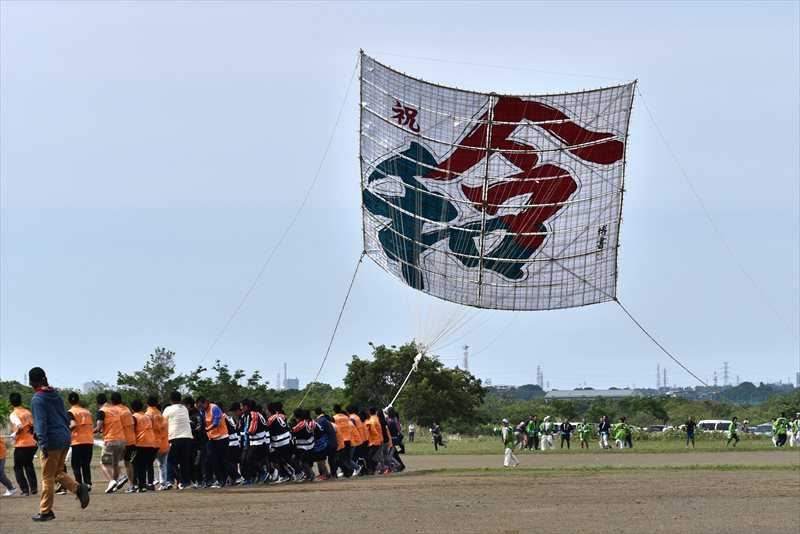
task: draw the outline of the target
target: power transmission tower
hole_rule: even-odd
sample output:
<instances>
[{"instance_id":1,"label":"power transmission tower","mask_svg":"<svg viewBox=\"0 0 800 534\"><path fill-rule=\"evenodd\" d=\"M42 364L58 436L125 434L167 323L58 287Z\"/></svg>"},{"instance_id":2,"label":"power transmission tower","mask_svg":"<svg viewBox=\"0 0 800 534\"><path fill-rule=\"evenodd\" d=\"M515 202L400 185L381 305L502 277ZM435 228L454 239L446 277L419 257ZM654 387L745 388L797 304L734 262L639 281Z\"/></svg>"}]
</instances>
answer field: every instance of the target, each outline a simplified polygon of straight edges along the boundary
<instances>
[{"instance_id":1,"label":"power transmission tower","mask_svg":"<svg viewBox=\"0 0 800 534\"><path fill-rule=\"evenodd\" d=\"M715 388L718 387L718 376L716 371L714 371L713 376L713 384Z\"/></svg>"},{"instance_id":2,"label":"power transmission tower","mask_svg":"<svg viewBox=\"0 0 800 534\"><path fill-rule=\"evenodd\" d=\"M662 367L662 372L663 376L662 381L662 385L664 388L668 388L667 374L667 370L665 366L663 369Z\"/></svg>"},{"instance_id":3,"label":"power transmission tower","mask_svg":"<svg viewBox=\"0 0 800 534\"><path fill-rule=\"evenodd\" d=\"M463 349L464 350L463 357L464 355L463 362L464 370L469 372L468 356L468 352L469 346L464 344Z\"/></svg>"},{"instance_id":4,"label":"power transmission tower","mask_svg":"<svg viewBox=\"0 0 800 534\"><path fill-rule=\"evenodd\" d=\"M728 386L730 385L729 378L729 362L723 362L723 384L724 386Z\"/></svg>"}]
</instances>

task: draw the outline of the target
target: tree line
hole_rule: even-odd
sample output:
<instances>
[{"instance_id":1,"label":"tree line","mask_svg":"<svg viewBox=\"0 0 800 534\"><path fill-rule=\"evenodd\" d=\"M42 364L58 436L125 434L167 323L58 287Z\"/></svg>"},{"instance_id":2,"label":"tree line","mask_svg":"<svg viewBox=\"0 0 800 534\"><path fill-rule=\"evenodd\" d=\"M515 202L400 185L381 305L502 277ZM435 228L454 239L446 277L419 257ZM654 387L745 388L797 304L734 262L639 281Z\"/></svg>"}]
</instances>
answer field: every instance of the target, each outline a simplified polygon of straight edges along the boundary
<instances>
[{"instance_id":1,"label":"tree line","mask_svg":"<svg viewBox=\"0 0 800 534\"><path fill-rule=\"evenodd\" d=\"M527 385L505 390L485 387L481 380L465 370L446 367L436 358L424 358L394 405L405 421L413 421L424 427L438 421L450 432L480 433L505 418L518 422L533 414L571 420L585 419L596 422L603 414L613 418L625 415L631 424L638 426L660 423L681 423L690 415L697 419L728 419L734 415L755 424L767 421L781 412L792 413L800 411L800 389L787 394L772 396L759 403L743 406L726 401L696 400L665 397L638 397L615 400L604 399L544 402L544 392L537 386ZM248 373L218 360L209 368L201 366L186 374L176 372L175 353L164 347L157 347L147 358L142 368L128 373L118 372L115 385L107 387L99 383L81 396L88 409L96 410L95 397L100 391L118 390L126 402L154 395L166 401L171 391L177 390L195 397L202 396L225 405L247 398L264 405L279 399L290 411L305 397L304 406L329 408L334 404L384 407L389 404L411 368L417 351L413 342L401 346L371 345L370 357L353 356L348 364L342 388L322 383L307 384L302 390L275 390L258 370ZM28 405L34 392L28 387L15 381L0 382L0 417L5 418L10 412L8 394L15 390L22 395L24 404ZM61 390L65 399L69 391Z\"/></svg>"}]
</instances>

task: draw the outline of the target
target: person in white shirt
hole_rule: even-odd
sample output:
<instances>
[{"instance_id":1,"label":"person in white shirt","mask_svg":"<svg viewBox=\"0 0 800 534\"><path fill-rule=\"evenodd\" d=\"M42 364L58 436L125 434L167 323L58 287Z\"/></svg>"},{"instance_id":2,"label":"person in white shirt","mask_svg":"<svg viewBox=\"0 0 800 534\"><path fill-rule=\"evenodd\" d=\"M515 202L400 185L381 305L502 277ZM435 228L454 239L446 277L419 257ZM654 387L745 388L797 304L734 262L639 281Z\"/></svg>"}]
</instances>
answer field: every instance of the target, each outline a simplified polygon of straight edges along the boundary
<instances>
[{"instance_id":1,"label":"person in white shirt","mask_svg":"<svg viewBox=\"0 0 800 534\"><path fill-rule=\"evenodd\" d=\"M178 479L178 489L182 490L190 486L191 480L193 438L188 409L181 403L181 394L177 391L173 391L170 396L171 405L164 409L162 416L168 421L168 438L170 445L167 462L170 470L168 476L170 480Z\"/></svg>"},{"instance_id":2,"label":"person in white shirt","mask_svg":"<svg viewBox=\"0 0 800 534\"><path fill-rule=\"evenodd\" d=\"M414 442L415 434L415 429L416 429L415 425L412 421L408 426L408 440L409 444Z\"/></svg>"},{"instance_id":3,"label":"person in white shirt","mask_svg":"<svg viewBox=\"0 0 800 534\"><path fill-rule=\"evenodd\" d=\"M513 429L509 425L508 419L503 419L502 424L501 437L504 447L504 461L503 463L504 467L517 467L520 463L517 457L514 455L513 450L516 442Z\"/></svg>"}]
</instances>

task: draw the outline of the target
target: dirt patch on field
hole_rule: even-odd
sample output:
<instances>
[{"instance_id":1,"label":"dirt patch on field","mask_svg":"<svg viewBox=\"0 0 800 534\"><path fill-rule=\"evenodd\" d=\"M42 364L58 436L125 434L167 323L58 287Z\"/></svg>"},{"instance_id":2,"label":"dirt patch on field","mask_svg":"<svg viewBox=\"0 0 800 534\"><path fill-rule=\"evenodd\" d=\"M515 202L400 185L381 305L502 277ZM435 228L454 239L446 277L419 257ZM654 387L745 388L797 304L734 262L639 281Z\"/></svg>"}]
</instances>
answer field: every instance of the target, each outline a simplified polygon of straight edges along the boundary
<instances>
[{"instance_id":1,"label":"dirt patch on field","mask_svg":"<svg viewBox=\"0 0 800 534\"><path fill-rule=\"evenodd\" d=\"M800 499L800 471L789 467L782 469L720 471L711 469L659 470L555 474L551 472L521 471L473 474L458 473L415 473L322 483L214 490L188 490L129 495L93 494L91 506L82 512L72 496L56 497L56 521L41 525L31 523L30 515L36 512L36 501L30 498L0 499L0 529L3 533L52 532L67 533L140 534L160 532L306 532L315 533L368 532L467 532L516 533L541 531L554 532L632 532L719 533L795 531L798 518L797 503ZM438 457L437 467L458 467L464 457ZM423 468L422 456L409 461L417 469Z\"/></svg>"}]
</instances>

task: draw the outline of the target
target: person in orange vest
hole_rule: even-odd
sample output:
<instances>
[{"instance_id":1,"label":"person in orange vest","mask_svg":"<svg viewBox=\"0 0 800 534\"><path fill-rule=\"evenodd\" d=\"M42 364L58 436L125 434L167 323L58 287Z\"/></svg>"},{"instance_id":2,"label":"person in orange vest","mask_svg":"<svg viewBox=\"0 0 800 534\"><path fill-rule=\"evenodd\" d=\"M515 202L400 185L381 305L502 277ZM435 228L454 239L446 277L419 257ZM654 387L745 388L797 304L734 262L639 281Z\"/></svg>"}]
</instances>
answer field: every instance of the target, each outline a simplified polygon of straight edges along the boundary
<instances>
[{"instance_id":1,"label":"person in orange vest","mask_svg":"<svg viewBox=\"0 0 800 534\"><path fill-rule=\"evenodd\" d=\"M35 391L31 404L34 426L34 433L37 437L42 459L42 492L38 514L31 518L37 523L56 519L53 510L55 485L60 483L79 500L81 508L87 508L90 499L88 487L84 484L79 484L66 474L65 461L69 449L71 438L69 427L69 420L62 397L49 385L44 369L35 366L28 372L29 384Z\"/></svg>"},{"instance_id":2,"label":"person in orange vest","mask_svg":"<svg viewBox=\"0 0 800 534\"><path fill-rule=\"evenodd\" d=\"M69 409L67 414L70 419L71 445L72 450L71 459L71 466L76 482L86 484L90 491L92 486L91 465L94 444L93 433L93 423L91 413L80 405L80 397L75 391L68 394Z\"/></svg>"},{"instance_id":3,"label":"person in orange vest","mask_svg":"<svg viewBox=\"0 0 800 534\"><path fill-rule=\"evenodd\" d=\"M133 480L134 476L133 456L136 450L136 439L134 427L134 422L132 410L122 402L122 398L120 392L112 392L111 397L112 406L118 411L122 425L125 438L125 446L123 458L125 471L126 472L122 482L120 483L120 487L128 480ZM132 493L134 488L129 488L126 492Z\"/></svg>"},{"instance_id":4,"label":"person in orange vest","mask_svg":"<svg viewBox=\"0 0 800 534\"><path fill-rule=\"evenodd\" d=\"M33 462L37 449L37 443L34 436L34 427L32 413L21 405L21 397L19 393L14 392L9 395L9 401L13 409L9 417L11 425L14 448L13 460L15 477L22 496L36 495L38 488L38 483Z\"/></svg>"},{"instance_id":5,"label":"person in orange vest","mask_svg":"<svg viewBox=\"0 0 800 534\"><path fill-rule=\"evenodd\" d=\"M216 481L209 487L214 488L225 487L227 478L226 458L229 441L227 425L225 415L217 405L208 401L205 397L199 396L196 400L195 406L199 411L204 424L207 437L207 463L208 467L207 480L211 478L211 474L215 475Z\"/></svg>"},{"instance_id":6,"label":"person in orange vest","mask_svg":"<svg viewBox=\"0 0 800 534\"><path fill-rule=\"evenodd\" d=\"M0 436L0 481L7 489L3 496L6 497L16 496L17 490L13 483L5 474L5 466L7 453L5 440L5 436Z\"/></svg>"},{"instance_id":7,"label":"person in orange vest","mask_svg":"<svg viewBox=\"0 0 800 534\"><path fill-rule=\"evenodd\" d=\"M337 465L342 471L344 476L348 477L360 474L360 469L352 461L352 451L351 446L355 427L347 414L340 405L336 404L333 408L334 416L334 424L336 429L337 439ZM333 477L337 474L332 473Z\"/></svg>"},{"instance_id":8,"label":"person in orange vest","mask_svg":"<svg viewBox=\"0 0 800 534\"><path fill-rule=\"evenodd\" d=\"M367 473L365 472L368 444L368 435L364 424L359 414L359 408L355 405L351 405L346 408L354 428L354 430L351 435L351 446L353 463L360 467L359 472Z\"/></svg>"},{"instance_id":9,"label":"person in orange vest","mask_svg":"<svg viewBox=\"0 0 800 534\"><path fill-rule=\"evenodd\" d=\"M102 433L104 445L101 454L101 468L109 483L104 493L112 493L124 485L125 481L121 479L119 465L124 456L125 442L125 437L119 413L109 402L105 393L99 393L96 398L98 409L96 413L95 433Z\"/></svg>"},{"instance_id":10,"label":"person in orange vest","mask_svg":"<svg viewBox=\"0 0 800 534\"><path fill-rule=\"evenodd\" d=\"M148 485L148 489L154 490L157 482L159 485L159 490L165 490L170 489L171 485L168 472L167 461L169 449L168 432L168 422L163 416L159 408L158 399L155 395L150 395L147 400L147 408L145 413L153 419L153 429L158 445L158 450L156 454L156 458L159 463L159 467L158 476L156 477L152 464L147 474Z\"/></svg>"},{"instance_id":11,"label":"person in orange vest","mask_svg":"<svg viewBox=\"0 0 800 534\"><path fill-rule=\"evenodd\" d=\"M120 392L112 392L110 397L111 403L111 407L115 412L120 421L122 427L124 443L123 458L125 473L117 481L116 491L120 489L129 481L133 480L134 473L132 461L135 450L135 437L132 411L122 403L122 398ZM128 493L132 492L129 487Z\"/></svg>"},{"instance_id":12,"label":"person in orange vest","mask_svg":"<svg viewBox=\"0 0 800 534\"><path fill-rule=\"evenodd\" d=\"M129 492L148 492L147 474L151 471L159 446L153 428L153 419L145 413L145 407L140 399L135 399L131 404L135 440L134 444L135 448L132 460L134 471L134 477Z\"/></svg>"},{"instance_id":13,"label":"person in orange vest","mask_svg":"<svg viewBox=\"0 0 800 534\"><path fill-rule=\"evenodd\" d=\"M369 408L369 416L365 424L368 436L368 470L370 474L381 473L383 470L383 462L381 448L383 442L381 424L377 414L377 410L374 406Z\"/></svg>"}]
</instances>

